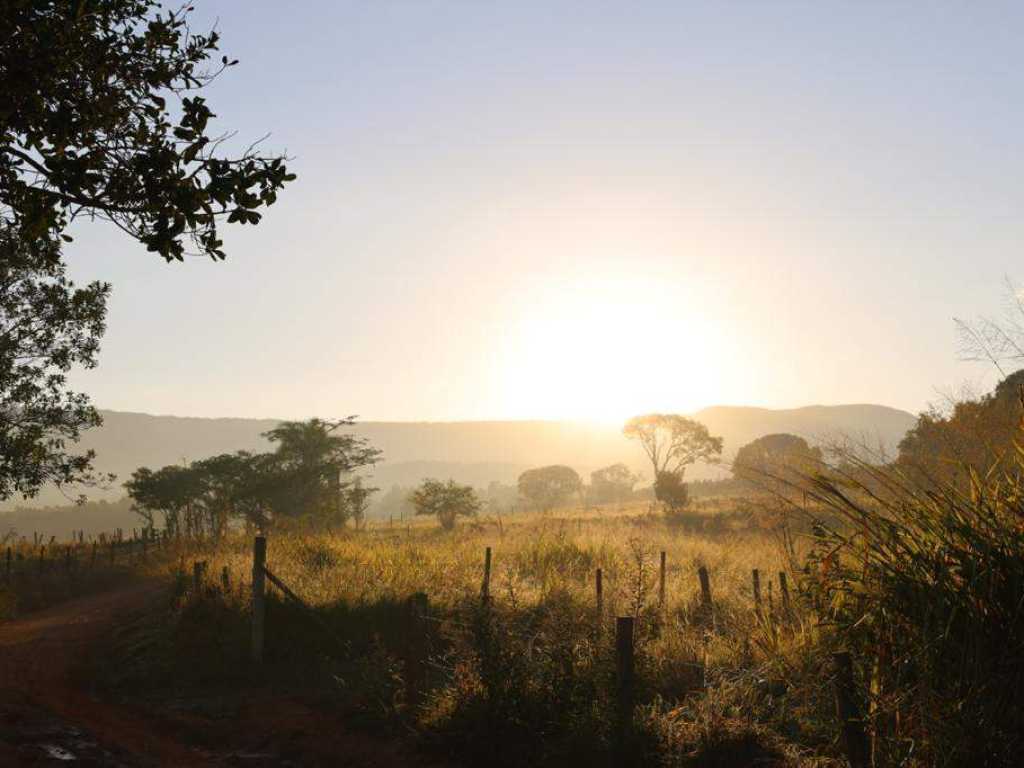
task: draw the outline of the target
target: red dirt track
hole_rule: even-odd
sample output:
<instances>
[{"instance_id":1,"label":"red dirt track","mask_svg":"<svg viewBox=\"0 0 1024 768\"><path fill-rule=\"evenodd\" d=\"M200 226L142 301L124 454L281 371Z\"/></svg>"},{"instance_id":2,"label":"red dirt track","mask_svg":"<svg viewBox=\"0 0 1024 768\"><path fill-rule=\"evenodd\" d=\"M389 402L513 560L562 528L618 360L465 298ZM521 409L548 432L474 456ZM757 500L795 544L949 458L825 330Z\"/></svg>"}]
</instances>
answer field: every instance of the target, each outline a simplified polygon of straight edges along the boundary
<instances>
[{"instance_id":1,"label":"red dirt track","mask_svg":"<svg viewBox=\"0 0 1024 768\"><path fill-rule=\"evenodd\" d=\"M87 674L107 632L141 610L165 588L157 582L144 582L110 592L75 600L12 622L0 623L0 766L55 765L73 761L73 765L130 768L153 766L377 766L385 768L416 763L398 744L344 731L341 723L299 702L277 699L263 691L244 692L244 705L230 718L209 719L179 716L101 699Z\"/></svg>"}]
</instances>

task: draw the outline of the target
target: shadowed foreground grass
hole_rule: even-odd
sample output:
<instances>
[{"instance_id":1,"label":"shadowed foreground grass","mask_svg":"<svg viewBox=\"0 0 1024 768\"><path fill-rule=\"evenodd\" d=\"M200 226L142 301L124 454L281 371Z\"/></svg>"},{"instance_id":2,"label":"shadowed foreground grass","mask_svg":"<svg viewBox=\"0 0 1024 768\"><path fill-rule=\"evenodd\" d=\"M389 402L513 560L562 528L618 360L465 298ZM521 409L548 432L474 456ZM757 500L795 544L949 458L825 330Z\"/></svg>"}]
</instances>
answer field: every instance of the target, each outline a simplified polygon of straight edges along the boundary
<instances>
[{"instance_id":1,"label":"shadowed foreground grass","mask_svg":"<svg viewBox=\"0 0 1024 768\"><path fill-rule=\"evenodd\" d=\"M200 557L207 560L208 583L196 594L186 573L176 573L177 598L169 612L124 632L107 681L126 690L158 686L176 695L205 687L243 685L257 677L285 695L311 697L369 728L412 735L425 756L468 765L548 765L624 763L678 765L828 765L838 757L824 640L797 589L797 577L773 536L750 525L743 515L695 517L685 529L637 509L557 517L518 516L467 524L448 534L429 524L330 534L275 533L268 537L268 567L315 610L319 623L269 588L265 665L257 672L248 663L251 541L239 537ZM634 616L636 623L637 706L632 726L621 739L616 717L615 616ZM419 591L428 595L427 663L420 701L406 701L405 663L409 633L406 600ZM714 616L702 610L697 572L702 565L711 573ZM489 603L481 602L484 548L494 552ZM787 569L793 591L788 612L783 611L776 576ZM762 572L763 611L755 613L750 569ZM667 558L665 605L658 602L659 552ZM594 573L603 572L604 610L599 616L595 602Z\"/></svg>"}]
</instances>

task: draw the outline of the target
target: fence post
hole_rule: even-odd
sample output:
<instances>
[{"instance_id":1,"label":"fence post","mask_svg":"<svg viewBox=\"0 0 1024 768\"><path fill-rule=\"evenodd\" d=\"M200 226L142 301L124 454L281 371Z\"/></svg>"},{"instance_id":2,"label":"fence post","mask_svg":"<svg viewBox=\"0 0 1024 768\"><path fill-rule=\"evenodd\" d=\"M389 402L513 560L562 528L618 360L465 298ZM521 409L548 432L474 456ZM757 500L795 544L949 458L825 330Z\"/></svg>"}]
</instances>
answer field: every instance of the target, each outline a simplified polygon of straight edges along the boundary
<instances>
[{"instance_id":1,"label":"fence post","mask_svg":"<svg viewBox=\"0 0 1024 768\"><path fill-rule=\"evenodd\" d=\"M200 593L203 584L206 567L206 561L194 561L193 568L193 587L196 594Z\"/></svg>"},{"instance_id":2,"label":"fence post","mask_svg":"<svg viewBox=\"0 0 1024 768\"><path fill-rule=\"evenodd\" d=\"M778 575L783 611L787 619L788 619L791 614L791 608L790 595L788 585L788 578L786 572L780 571Z\"/></svg>"},{"instance_id":3,"label":"fence post","mask_svg":"<svg viewBox=\"0 0 1024 768\"><path fill-rule=\"evenodd\" d=\"M603 572L601 568L596 569L595 578L596 608L599 623L599 627L603 619Z\"/></svg>"},{"instance_id":4,"label":"fence post","mask_svg":"<svg viewBox=\"0 0 1024 768\"><path fill-rule=\"evenodd\" d=\"M481 594L482 602L485 606L490 600L490 582L491 570L492 552L491 547L487 546L485 551L484 572Z\"/></svg>"},{"instance_id":5,"label":"fence post","mask_svg":"<svg viewBox=\"0 0 1024 768\"><path fill-rule=\"evenodd\" d=\"M659 590L658 594L659 608L663 610L666 604L666 553L663 549L660 553L659 580Z\"/></svg>"},{"instance_id":6,"label":"fence post","mask_svg":"<svg viewBox=\"0 0 1024 768\"><path fill-rule=\"evenodd\" d=\"M264 536L256 536L254 540L253 557L252 588L252 627L251 652L252 662L261 663L263 659L264 640L265 604L265 575L266 553L266 540Z\"/></svg>"},{"instance_id":7,"label":"fence post","mask_svg":"<svg viewBox=\"0 0 1024 768\"><path fill-rule=\"evenodd\" d=\"M759 569L752 569L752 580L755 608L756 614L761 615L762 603L760 577Z\"/></svg>"},{"instance_id":8,"label":"fence post","mask_svg":"<svg viewBox=\"0 0 1024 768\"><path fill-rule=\"evenodd\" d=\"M616 659L617 681L616 698L618 747L623 749L631 732L634 704L634 617L618 617L616 621Z\"/></svg>"},{"instance_id":9,"label":"fence post","mask_svg":"<svg viewBox=\"0 0 1024 768\"><path fill-rule=\"evenodd\" d=\"M835 668L833 684L837 717L841 724L844 746L851 768L869 768L869 747L863 726L863 722L857 700L854 681L852 659L848 651L833 652L833 660Z\"/></svg>"},{"instance_id":10,"label":"fence post","mask_svg":"<svg viewBox=\"0 0 1024 768\"><path fill-rule=\"evenodd\" d=\"M226 595L230 593L230 574L229 569L226 564L222 569L221 577L221 581L224 593Z\"/></svg>"},{"instance_id":11,"label":"fence post","mask_svg":"<svg viewBox=\"0 0 1024 768\"><path fill-rule=\"evenodd\" d=\"M426 642L425 619L428 608L428 596L420 591L410 596L406 603L406 641L404 665L406 711L413 712L421 701L424 666L426 654Z\"/></svg>"}]
</instances>

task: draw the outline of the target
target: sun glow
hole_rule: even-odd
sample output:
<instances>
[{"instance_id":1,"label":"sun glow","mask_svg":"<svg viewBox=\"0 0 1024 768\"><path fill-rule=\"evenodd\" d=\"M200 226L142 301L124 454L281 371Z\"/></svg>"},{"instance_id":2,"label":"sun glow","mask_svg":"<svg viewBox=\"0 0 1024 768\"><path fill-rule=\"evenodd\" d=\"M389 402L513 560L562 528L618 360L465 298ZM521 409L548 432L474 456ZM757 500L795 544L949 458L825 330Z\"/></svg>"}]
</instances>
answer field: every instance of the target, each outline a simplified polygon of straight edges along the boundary
<instances>
[{"instance_id":1,"label":"sun glow","mask_svg":"<svg viewBox=\"0 0 1024 768\"><path fill-rule=\"evenodd\" d=\"M631 277L575 280L534 292L521 301L519 321L510 329L504 378L506 410L520 418L558 418L619 422L637 413L660 410L686 412L714 402L728 356L726 341L707 312L708 299L682 286Z\"/></svg>"}]
</instances>

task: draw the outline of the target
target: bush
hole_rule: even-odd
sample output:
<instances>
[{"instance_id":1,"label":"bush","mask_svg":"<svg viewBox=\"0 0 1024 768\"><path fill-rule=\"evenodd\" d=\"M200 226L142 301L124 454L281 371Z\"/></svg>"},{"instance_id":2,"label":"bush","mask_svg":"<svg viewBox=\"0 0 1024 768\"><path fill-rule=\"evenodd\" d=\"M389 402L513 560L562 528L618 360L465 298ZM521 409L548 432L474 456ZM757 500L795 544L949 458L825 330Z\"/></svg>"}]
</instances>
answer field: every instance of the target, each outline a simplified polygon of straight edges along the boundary
<instances>
[{"instance_id":1,"label":"bush","mask_svg":"<svg viewBox=\"0 0 1024 768\"><path fill-rule=\"evenodd\" d=\"M853 474L817 480L816 499L847 524L842 527L819 526L810 589L827 610L840 642L858 654L865 696L870 699L871 719L884 760L895 763L910 758L937 765L1015 765L1024 746L1024 704L1020 695L1024 678L1024 449L1017 447L1014 467L985 475L970 467L971 487L968 492L952 482L924 485L895 468L880 469L858 461Z\"/></svg>"}]
</instances>

